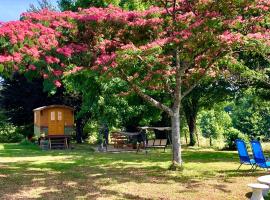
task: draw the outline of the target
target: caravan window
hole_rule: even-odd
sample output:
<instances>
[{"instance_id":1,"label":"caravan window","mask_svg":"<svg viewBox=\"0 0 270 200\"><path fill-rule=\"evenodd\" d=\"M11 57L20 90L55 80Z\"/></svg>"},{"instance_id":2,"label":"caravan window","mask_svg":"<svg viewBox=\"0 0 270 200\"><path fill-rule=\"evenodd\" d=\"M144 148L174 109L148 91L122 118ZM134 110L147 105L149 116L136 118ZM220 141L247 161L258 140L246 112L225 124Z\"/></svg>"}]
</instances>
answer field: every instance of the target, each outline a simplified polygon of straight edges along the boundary
<instances>
[{"instance_id":1,"label":"caravan window","mask_svg":"<svg viewBox=\"0 0 270 200\"><path fill-rule=\"evenodd\" d=\"M58 111L58 120L61 121L62 119L62 112Z\"/></svg>"},{"instance_id":2,"label":"caravan window","mask_svg":"<svg viewBox=\"0 0 270 200\"><path fill-rule=\"evenodd\" d=\"M53 110L51 113L51 119L52 121L55 120L55 112Z\"/></svg>"}]
</instances>

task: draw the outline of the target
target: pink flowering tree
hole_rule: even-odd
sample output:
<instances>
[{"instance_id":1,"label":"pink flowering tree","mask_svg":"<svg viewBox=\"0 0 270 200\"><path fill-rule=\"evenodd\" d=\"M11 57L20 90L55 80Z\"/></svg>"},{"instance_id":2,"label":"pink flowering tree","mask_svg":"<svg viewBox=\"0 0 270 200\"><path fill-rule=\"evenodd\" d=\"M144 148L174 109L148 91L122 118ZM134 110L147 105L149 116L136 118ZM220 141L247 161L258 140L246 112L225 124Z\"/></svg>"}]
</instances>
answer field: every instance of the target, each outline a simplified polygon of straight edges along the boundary
<instances>
[{"instance_id":1,"label":"pink flowering tree","mask_svg":"<svg viewBox=\"0 0 270 200\"><path fill-rule=\"evenodd\" d=\"M125 93L134 92L142 98L157 108L167 113L171 118L173 157L173 164L182 164L180 137L180 118L181 100L195 88L203 77L226 76L231 73L237 73L242 74L249 78L253 78L258 73L247 68L238 56L240 52L255 51L269 57L270 36L269 27L269 15L270 3L266 0L241 1L237 0L222 1L202 0L195 1L181 0L160 1L163 7L153 7L144 11L125 11L116 7L82 9L77 12L55 12L44 10L38 13L24 13L22 21L9 22L1 25L0 30L0 66L5 74L17 71L43 76L46 81L54 83L56 87L61 87L61 77L78 72L91 71L97 75L105 77L109 79L116 78L126 82L131 89ZM157 97L160 92L166 94L166 99Z\"/></svg>"}]
</instances>

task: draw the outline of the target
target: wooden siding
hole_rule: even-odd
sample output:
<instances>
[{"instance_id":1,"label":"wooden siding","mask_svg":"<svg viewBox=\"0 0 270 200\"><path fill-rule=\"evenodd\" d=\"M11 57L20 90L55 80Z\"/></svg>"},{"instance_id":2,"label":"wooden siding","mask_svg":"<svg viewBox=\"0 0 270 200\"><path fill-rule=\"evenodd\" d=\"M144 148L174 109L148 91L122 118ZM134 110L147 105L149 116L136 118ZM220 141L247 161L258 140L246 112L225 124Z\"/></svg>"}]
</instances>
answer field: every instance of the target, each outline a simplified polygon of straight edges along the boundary
<instances>
[{"instance_id":1,"label":"wooden siding","mask_svg":"<svg viewBox=\"0 0 270 200\"><path fill-rule=\"evenodd\" d=\"M73 126L74 124L74 118L73 111L68 109L65 109L64 112L64 122L65 126Z\"/></svg>"},{"instance_id":2,"label":"wooden siding","mask_svg":"<svg viewBox=\"0 0 270 200\"><path fill-rule=\"evenodd\" d=\"M48 126L48 118L49 120L48 115L48 110L43 110L39 111L40 113L40 125L43 126Z\"/></svg>"}]
</instances>

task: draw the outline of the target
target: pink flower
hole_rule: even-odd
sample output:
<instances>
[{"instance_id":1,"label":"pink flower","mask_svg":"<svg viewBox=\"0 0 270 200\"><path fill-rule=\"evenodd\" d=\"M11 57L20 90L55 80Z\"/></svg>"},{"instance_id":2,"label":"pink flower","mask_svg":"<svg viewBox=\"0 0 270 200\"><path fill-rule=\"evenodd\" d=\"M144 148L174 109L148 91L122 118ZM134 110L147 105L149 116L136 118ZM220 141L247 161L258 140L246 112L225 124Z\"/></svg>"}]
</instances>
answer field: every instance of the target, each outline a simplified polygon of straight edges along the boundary
<instances>
[{"instance_id":1,"label":"pink flower","mask_svg":"<svg viewBox=\"0 0 270 200\"><path fill-rule=\"evenodd\" d=\"M221 35L219 37L222 42L228 43L226 44L231 44L237 42L241 42L242 40L242 35L239 33L233 33L229 31L226 31Z\"/></svg>"},{"instance_id":2,"label":"pink flower","mask_svg":"<svg viewBox=\"0 0 270 200\"><path fill-rule=\"evenodd\" d=\"M44 73L43 76L44 79L48 79L49 75L48 77L48 74Z\"/></svg>"},{"instance_id":3,"label":"pink flower","mask_svg":"<svg viewBox=\"0 0 270 200\"><path fill-rule=\"evenodd\" d=\"M13 55L13 60L18 63L20 63L22 60L22 55L19 53L15 52Z\"/></svg>"},{"instance_id":4,"label":"pink flower","mask_svg":"<svg viewBox=\"0 0 270 200\"><path fill-rule=\"evenodd\" d=\"M97 61L96 59L96 64L101 65L109 64L116 58L116 54L114 53L110 54L104 54L98 57Z\"/></svg>"},{"instance_id":5,"label":"pink flower","mask_svg":"<svg viewBox=\"0 0 270 200\"><path fill-rule=\"evenodd\" d=\"M36 66L32 64L30 65L29 65L28 69L34 71L36 70Z\"/></svg>"},{"instance_id":6,"label":"pink flower","mask_svg":"<svg viewBox=\"0 0 270 200\"><path fill-rule=\"evenodd\" d=\"M18 71L19 69L20 68L16 65L13 66L13 67L15 71Z\"/></svg>"},{"instance_id":7,"label":"pink flower","mask_svg":"<svg viewBox=\"0 0 270 200\"><path fill-rule=\"evenodd\" d=\"M66 46L65 47L59 48L57 50L58 53L63 55L67 57L71 57L73 53L73 51L70 47Z\"/></svg>"},{"instance_id":8,"label":"pink flower","mask_svg":"<svg viewBox=\"0 0 270 200\"><path fill-rule=\"evenodd\" d=\"M60 87L62 86L61 82L59 80L55 80L54 83L55 86L59 88Z\"/></svg>"},{"instance_id":9,"label":"pink flower","mask_svg":"<svg viewBox=\"0 0 270 200\"><path fill-rule=\"evenodd\" d=\"M3 55L5 56L0 55L0 63L3 63L13 61L13 57L8 55L8 56Z\"/></svg>"},{"instance_id":10,"label":"pink flower","mask_svg":"<svg viewBox=\"0 0 270 200\"><path fill-rule=\"evenodd\" d=\"M49 64L58 63L61 61L57 58L52 56L45 56L45 61Z\"/></svg>"},{"instance_id":11,"label":"pink flower","mask_svg":"<svg viewBox=\"0 0 270 200\"><path fill-rule=\"evenodd\" d=\"M64 73L60 70L53 70L53 74L56 76L60 76Z\"/></svg>"},{"instance_id":12,"label":"pink flower","mask_svg":"<svg viewBox=\"0 0 270 200\"><path fill-rule=\"evenodd\" d=\"M76 67L69 71L65 73L66 75L69 74L73 74L77 72L82 70L84 68L82 67L76 66Z\"/></svg>"},{"instance_id":13,"label":"pink flower","mask_svg":"<svg viewBox=\"0 0 270 200\"><path fill-rule=\"evenodd\" d=\"M63 55L67 57L71 57L73 55L71 54L83 52L87 50L87 46L84 44L76 44L72 43L70 44L69 44L57 49L57 51L58 53Z\"/></svg>"}]
</instances>

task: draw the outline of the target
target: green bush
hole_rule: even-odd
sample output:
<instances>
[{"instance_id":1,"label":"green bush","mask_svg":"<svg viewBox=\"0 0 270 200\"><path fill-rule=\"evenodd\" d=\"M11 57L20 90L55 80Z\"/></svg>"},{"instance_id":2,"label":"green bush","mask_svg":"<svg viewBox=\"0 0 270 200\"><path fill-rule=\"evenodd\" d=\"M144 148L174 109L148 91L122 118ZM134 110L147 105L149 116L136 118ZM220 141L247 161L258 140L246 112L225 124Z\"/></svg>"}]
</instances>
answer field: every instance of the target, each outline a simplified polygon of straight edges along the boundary
<instances>
[{"instance_id":1,"label":"green bush","mask_svg":"<svg viewBox=\"0 0 270 200\"><path fill-rule=\"evenodd\" d=\"M20 145L27 146L31 146L35 144L33 142L28 140L29 139L23 139L20 143Z\"/></svg>"},{"instance_id":2,"label":"green bush","mask_svg":"<svg viewBox=\"0 0 270 200\"><path fill-rule=\"evenodd\" d=\"M236 148L235 140L237 139L241 139L245 141L248 147L249 143L249 141L247 136L240 132L239 130L232 127L230 128L224 132L224 135L226 147L224 148L231 150L235 150Z\"/></svg>"},{"instance_id":3,"label":"green bush","mask_svg":"<svg viewBox=\"0 0 270 200\"><path fill-rule=\"evenodd\" d=\"M16 132L16 127L13 126L9 124L5 124L0 127L0 143L11 143L18 142L23 141L21 140L25 137L17 131Z\"/></svg>"},{"instance_id":4,"label":"green bush","mask_svg":"<svg viewBox=\"0 0 270 200\"><path fill-rule=\"evenodd\" d=\"M33 137L34 135L33 128L33 124L30 124L22 126L16 128L16 132L17 132L25 137L29 138L29 139Z\"/></svg>"}]
</instances>

